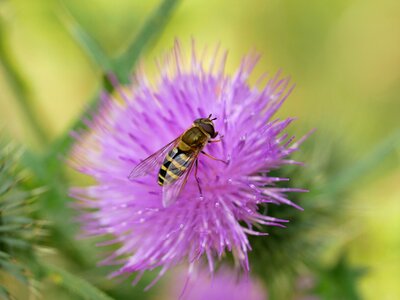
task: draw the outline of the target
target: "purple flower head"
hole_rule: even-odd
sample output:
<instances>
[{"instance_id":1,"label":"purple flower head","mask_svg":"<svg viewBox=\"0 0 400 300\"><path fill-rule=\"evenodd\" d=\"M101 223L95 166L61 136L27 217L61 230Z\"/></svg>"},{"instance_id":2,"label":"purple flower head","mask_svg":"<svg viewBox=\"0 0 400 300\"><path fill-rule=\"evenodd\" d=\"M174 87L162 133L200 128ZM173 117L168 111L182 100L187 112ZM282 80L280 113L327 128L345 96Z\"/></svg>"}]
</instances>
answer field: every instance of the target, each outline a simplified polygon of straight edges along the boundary
<instances>
[{"instance_id":1,"label":"purple flower head","mask_svg":"<svg viewBox=\"0 0 400 300\"><path fill-rule=\"evenodd\" d=\"M88 133L75 134L78 141L73 152L73 165L77 170L94 178L97 184L87 187L71 189L71 193L83 211L82 222L84 231L89 235L110 235L115 237L108 243L117 243L120 247L102 263L122 265L113 275L144 271L160 267L160 277L171 267L182 262L194 264L203 257L207 258L210 271L214 270L214 262L228 252L232 252L235 262L245 270L249 270L248 253L251 249L247 235L267 235L255 229L263 225L283 226L286 221L267 216L260 212L260 206L266 203L285 204L300 208L286 198L285 192L302 190L276 187L274 183L288 179L269 176L269 171L294 162L287 157L297 149L301 141L296 143L283 132L293 119L278 120L272 118L291 91L288 78L279 79L279 74L270 78L264 77L252 88L248 82L249 76L259 57L251 55L244 58L238 70L231 76L224 73L226 53L220 55L217 50L208 61L206 54L198 57L194 47L188 64L177 43L172 52L159 65L158 81L150 82L141 70L135 75L136 82L127 88L118 87L118 95L105 95L100 110L88 124ZM202 150L214 157L227 161L226 163L212 159L201 153L198 154L197 183L194 166L177 198L168 205L163 205L163 194L166 190L158 184L158 175L162 162L154 162L154 168L146 174L129 179L129 173L145 159L181 135L199 118L206 118L211 114L218 119L213 121L219 137L223 136L221 142L209 143Z\"/></svg>"},{"instance_id":2,"label":"purple flower head","mask_svg":"<svg viewBox=\"0 0 400 300\"><path fill-rule=\"evenodd\" d=\"M219 300L223 299L238 300L267 300L267 293L265 289L259 281L248 276L239 275L235 271L225 267L221 267L213 276L203 269L198 270L188 277L184 271L175 275L169 285L171 287L166 291L167 297L166 299L199 300Z\"/></svg>"}]
</instances>

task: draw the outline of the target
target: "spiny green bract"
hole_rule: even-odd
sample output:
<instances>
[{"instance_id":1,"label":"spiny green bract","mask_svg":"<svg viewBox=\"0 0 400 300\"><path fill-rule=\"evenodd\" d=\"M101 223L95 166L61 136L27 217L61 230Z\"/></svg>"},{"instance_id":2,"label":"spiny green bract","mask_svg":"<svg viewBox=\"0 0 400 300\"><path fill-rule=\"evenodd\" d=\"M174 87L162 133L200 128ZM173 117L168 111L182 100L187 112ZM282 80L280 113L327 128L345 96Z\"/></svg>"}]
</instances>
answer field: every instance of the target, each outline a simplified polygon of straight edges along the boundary
<instances>
[{"instance_id":1,"label":"spiny green bract","mask_svg":"<svg viewBox=\"0 0 400 300\"><path fill-rule=\"evenodd\" d=\"M18 161L22 153L13 147L0 142L0 298L11 299L14 293L21 285L32 290L34 283L34 275L37 268L35 254L38 238L43 235L42 222L35 220L32 216L35 210L34 197L41 191L38 189L30 190L27 186L27 175L19 166Z\"/></svg>"},{"instance_id":2,"label":"spiny green bract","mask_svg":"<svg viewBox=\"0 0 400 300\"><path fill-rule=\"evenodd\" d=\"M265 206L265 213L290 220L290 226L284 230L276 227L270 227L268 239L251 238L253 250L250 254L250 260L253 264L253 271L263 280L268 288L269 299L290 299L302 296L316 296L326 300L325 295L329 292L320 287L321 272L327 268L322 261L321 257L328 245L333 243L333 239L337 239L346 232L336 230L346 225L346 220L343 220L346 210L345 204L351 193L343 189L330 189L331 185L338 173L348 165L343 147L332 135L328 135L330 139L325 138L317 133L313 140L304 142L304 150L295 160L311 162L303 168L286 168L275 171L269 176L296 178L293 182L286 183L290 187L303 186L311 191L306 194L299 194L295 193L289 196L305 210L300 214L294 208L283 206ZM352 288L337 285L344 282L332 277L324 278L325 282L332 280L329 285L343 291L347 288L356 294L356 281L351 281ZM360 299L348 296L341 299Z\"/></svg>"}]
</instances>

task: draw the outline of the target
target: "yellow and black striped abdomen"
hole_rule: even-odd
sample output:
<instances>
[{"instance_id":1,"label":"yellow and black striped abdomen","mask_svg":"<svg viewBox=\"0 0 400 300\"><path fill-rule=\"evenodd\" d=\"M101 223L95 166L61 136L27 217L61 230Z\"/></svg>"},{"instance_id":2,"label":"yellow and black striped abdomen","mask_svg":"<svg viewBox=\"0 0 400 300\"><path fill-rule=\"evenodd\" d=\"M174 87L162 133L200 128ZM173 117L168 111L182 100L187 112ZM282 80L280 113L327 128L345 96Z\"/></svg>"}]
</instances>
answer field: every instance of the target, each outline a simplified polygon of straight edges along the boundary
<instances>
[{"instance_id":1,"label":"yellow and black striped abdomen","mask_svg":"<svg viewBox=\"0 0 400 300\"><path fill-rule=\"evenodd\" d=\"M190 155L182 151L176 147L167 154L161 167L158 176L158 184L162 186L166 184L170 184L177 180L184 173L188 167L190 163L191 159Z\"/></svg>"}]
</instances>

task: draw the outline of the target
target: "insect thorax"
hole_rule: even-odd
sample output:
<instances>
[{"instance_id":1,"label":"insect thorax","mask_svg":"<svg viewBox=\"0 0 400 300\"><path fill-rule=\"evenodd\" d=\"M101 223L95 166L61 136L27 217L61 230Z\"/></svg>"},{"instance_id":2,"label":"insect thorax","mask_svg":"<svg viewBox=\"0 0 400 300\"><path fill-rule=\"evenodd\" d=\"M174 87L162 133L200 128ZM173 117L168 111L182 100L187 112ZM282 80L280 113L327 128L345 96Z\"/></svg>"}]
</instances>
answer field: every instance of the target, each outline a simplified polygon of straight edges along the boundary
<instances>
[{"instance_id":1,"label":"insect thorax","mask_svg":"<svg viewBox=\"0 0 400 300\"><path fill-rule=\"evenodd\" d=\"M201 131L198 127L192 127L184 133L182 137L182 141L188 146L192 148L194 148L203 147L206 143L208 139L208 136Z\"/></svg>"}]
</instances>

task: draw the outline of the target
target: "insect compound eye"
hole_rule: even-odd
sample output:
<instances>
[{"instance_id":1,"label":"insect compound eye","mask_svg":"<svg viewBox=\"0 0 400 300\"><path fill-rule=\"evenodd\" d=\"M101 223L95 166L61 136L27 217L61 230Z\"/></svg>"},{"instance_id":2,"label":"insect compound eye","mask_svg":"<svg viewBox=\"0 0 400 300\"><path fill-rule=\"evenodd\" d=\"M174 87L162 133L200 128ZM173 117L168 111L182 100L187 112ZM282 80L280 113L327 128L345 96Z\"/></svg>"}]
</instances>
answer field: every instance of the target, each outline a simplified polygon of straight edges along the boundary
<instances>
[{"instance_id":1,"label":"insect compound eye","mask_svg":"<svg viewBox=\"0 0 400 300\"><path fill-rule=\"evenodd\" d=\"M200 125L211 137L215 137L215 133L214 126L212 124L206 123L200 123Z\"/></svg>"}]
</instances>

